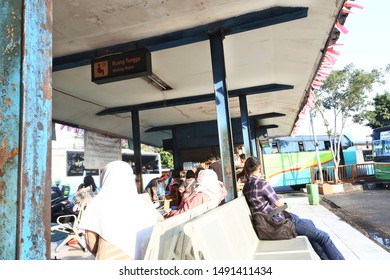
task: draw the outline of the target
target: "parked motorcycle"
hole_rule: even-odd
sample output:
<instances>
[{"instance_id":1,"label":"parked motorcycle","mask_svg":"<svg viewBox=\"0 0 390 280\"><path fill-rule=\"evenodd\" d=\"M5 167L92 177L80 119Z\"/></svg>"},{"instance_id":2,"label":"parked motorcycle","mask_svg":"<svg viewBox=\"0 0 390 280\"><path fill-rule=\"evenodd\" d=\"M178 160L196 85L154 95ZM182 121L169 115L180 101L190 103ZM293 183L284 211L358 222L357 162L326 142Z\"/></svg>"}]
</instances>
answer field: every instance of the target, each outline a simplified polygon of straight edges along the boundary
<instances>
[{"instance_id":1,"label":"parked motorcycle","mask_svg":"<svg viewBox=\"0 0 390 280\"><path fill-rule=\"evenodd\" d=\"M56 224L58 216L74 214L75 216L75 212L73 211L74 203L67 198L66 198L61 194L52 188L51 195L51 222ZM62 220L61 222L66 222L66 220ZM71 220L71 218L68 219Z\"/></svg>"}]
</instances>

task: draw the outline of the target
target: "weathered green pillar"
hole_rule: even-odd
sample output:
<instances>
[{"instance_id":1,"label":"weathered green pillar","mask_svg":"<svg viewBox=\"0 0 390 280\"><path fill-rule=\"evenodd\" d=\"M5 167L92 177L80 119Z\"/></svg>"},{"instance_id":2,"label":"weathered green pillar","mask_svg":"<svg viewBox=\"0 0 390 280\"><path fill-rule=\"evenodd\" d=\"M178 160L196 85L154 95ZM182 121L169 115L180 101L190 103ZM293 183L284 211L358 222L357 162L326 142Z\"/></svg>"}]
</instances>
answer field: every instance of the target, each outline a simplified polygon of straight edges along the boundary
<instances>
[{"instance_id":1,"label":"weathered green pillar","mask_svg":"<svg viewBox=\"0 0 390 280\"><path fill-rule=\"evenodd\" d=\"M16 0L10 1L0 0L0 140L0 259L50 259L50 211L51 151L51 118L52 100L51 77L52 49L52 0L40 1Z\"/></svg>"}]
</instances>

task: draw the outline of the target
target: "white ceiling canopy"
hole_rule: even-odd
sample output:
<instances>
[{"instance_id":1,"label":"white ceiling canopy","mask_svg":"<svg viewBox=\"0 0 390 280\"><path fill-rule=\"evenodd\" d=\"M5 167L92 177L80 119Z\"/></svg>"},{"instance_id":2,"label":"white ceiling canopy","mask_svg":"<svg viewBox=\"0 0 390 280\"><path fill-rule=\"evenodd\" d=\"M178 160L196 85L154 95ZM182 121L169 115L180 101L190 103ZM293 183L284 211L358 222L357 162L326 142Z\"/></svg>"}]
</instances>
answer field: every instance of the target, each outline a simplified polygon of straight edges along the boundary
<instances>
[{"instance_id":1,"label":"white ceiling canopy","mask_svg":"<svg viewBox=\"0 0 390 280\"><path fill-rule=\"evenodd\" d=\"M162 140L172 138L170 126L216 120L216 116L209 33L220 29L226 35L223 41L229 97L230 114L232 118L240 118L239 95L246 94L249 116L266 115L270 116L281 115L257 120L259 126L275 127L268 130L269 136L290 136L298 115L307 97L309 88L320 64L324 51L331 40L336 40L334 26L344 2L340 0L259 1L255 0L194 0L136 1L74 0L64 1L54 0L53 58L53 121L124 138L132 139L131 110L139 110L141 142L162 147ZM119 53L143 47L151 51L152 73L172 89L166 90L157 87L149 78L136 78L99 85L91 81L91 59L106 54Z\"/></svg>"}]
</instances>

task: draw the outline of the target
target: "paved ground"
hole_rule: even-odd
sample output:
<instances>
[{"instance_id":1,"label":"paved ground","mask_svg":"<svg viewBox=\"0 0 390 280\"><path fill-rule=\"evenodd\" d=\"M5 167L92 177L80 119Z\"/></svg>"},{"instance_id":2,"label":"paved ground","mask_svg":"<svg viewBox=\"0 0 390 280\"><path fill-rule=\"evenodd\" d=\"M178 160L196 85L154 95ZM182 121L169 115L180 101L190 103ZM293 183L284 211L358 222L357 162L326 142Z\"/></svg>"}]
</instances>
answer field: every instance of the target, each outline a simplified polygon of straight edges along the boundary
<instances>
[{"instance_id":1,"label":"paved ground","mask_svg":"<svg viewBox=\"0 0 390 280\"><path fill-rule=\"evenodd\" d=\"M328 209L328 207L322 203L315 205L309 205L308 198L304 195L284 195L284 200L288 203L289 207L288 210L303 218L311 219L318 228L328 233L336 246L348 261L355 260L390 260L390 252L385 249L385 248L345 221Z\"/></svg>"},{"instance_id":2,"label":"paved ground","mask_svg":"<svg viewBox=\"0 0 390 280\"><path fill-rule=\"evenodd\" d=\"M340 193L329 195L321 196L321 204L344 221L381 246L390 253L390 184L386 183L377 184L378 187L375 188L375 180L369 179L366 181L355 182L354 186L361 185L361 191L356 191ZM291 191L287 188L280 191L287 197L305 195L303 192Z\"/></svg>"},{"instance_id":3,"label":"paved ground","mask_svg":"<svg viewBox=\"0 0 390 280\"><path fill-rule=\"evenodd\" d=\"M324 196L322 199L323 203L329 210L361 232L385 247L390 253L390 189L380 189L376 190L365 190L358 192L349 193Z\"/></svg>"}]
</instances>

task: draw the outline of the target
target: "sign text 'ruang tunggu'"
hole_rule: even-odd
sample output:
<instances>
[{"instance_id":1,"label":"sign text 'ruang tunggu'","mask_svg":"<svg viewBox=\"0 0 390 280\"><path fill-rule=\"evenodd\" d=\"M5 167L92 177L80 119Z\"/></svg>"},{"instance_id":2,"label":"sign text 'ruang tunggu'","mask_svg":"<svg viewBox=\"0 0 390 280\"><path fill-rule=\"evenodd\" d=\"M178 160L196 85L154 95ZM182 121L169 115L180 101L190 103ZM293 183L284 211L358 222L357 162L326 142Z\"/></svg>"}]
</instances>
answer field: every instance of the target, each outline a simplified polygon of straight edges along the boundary
<instances>
[{"instance_id":1,"label":"sign text 'ruang tunggu'","mask_svg":"<svg viewBox=\"0 0 390 280\"><path fill-rule=\"evenodd\" d=\"M152 74L151 60L151 56L150 52L146 49L138 49L133 51L125 52L120 54L108 55L103 57L97 58L92 60L91 68L92 74L92 82L97 84L101 84L119 81L138 77L147 76Z\"/></svg>"}]
</instances>

